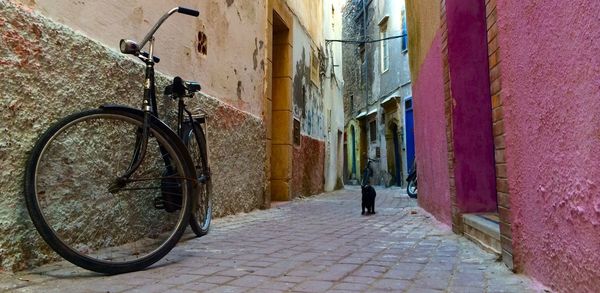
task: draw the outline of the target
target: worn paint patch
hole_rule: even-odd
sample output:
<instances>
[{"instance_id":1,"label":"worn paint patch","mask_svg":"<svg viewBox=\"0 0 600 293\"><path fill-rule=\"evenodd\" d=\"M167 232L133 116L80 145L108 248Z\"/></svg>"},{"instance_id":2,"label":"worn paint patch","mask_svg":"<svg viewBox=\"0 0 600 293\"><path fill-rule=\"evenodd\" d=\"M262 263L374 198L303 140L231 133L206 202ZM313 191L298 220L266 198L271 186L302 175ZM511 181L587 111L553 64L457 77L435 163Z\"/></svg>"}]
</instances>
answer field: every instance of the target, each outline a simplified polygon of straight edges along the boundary
<instances>
[{"instance_id":1,"label":"worn paint patch","mask_svg":"<svg viewBox=\"0 0 600 293\"><path fill-rule=\"evenodd\" d=\"M242 97L243 86L242 85L242 81L238 81L237 86L237 95L238 99L241 99Z\"/></svg>"},{"instance_id":2,"label":"worn paint patch","mask_svg":"<svg viewBox=\"0 0 600 293\"><path fill-rule=\"evenodd\" d=\"M301 141L300 146L294 147L292 167L293 171L292 176L292 193L293 197L315 195L323 192L324 188L324 170L325 148L325 142L301 134Z\"/></svg>"},{"instance_id":3,"label":"worn paint patch","mask_svg":"<svg viewBox=\"0 0 600 293\"><path fill-rule=\"evenodd\" d=\"M259 48L258 47L258 42L256 37L255 39L255 49L253 53L253 62L254 70L256 70L258 65L258 52Z\"/></svg>"}]
</instances>

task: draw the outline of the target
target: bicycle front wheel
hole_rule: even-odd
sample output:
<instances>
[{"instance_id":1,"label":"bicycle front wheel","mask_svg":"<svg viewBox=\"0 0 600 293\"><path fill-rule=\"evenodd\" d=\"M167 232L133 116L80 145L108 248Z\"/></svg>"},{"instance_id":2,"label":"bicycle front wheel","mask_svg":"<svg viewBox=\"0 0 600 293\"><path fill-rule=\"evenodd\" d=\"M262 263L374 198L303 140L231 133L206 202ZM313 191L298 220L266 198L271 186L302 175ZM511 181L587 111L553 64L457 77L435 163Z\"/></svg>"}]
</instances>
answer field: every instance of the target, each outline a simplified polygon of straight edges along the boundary
<instances>
[{"instance_id":1,"label":"bicycle front wheel","mask_svg":"<svg viewBox=\"0 0 600 293\"><path fill-rule=\"evenodd\" d=\"M176 245L187 225L191 208L190 195L192 184L190 180L192 170L184 161L181 148L171 142L178 137L167 128L158 126L157 122L150 122L147 149L141 164L126 182L114 187L117 179L125 173L139 155L142 138L143 116L117 110L96 109L68 116L46 131L34 147L26 170L25 189L26 202L32 221L44 240L62 257L78 266L101 273L114 274L140 270L159 260Z\"/></svg>"},{"instance_id":2,"label":"bicycle front wheel","mask_svg":"<svg viewBox=\"0 0 600 293\"><path fill-rule=\"evenodd\" d=\"M208 233L212 217L211 194L212 196L212 184L209 172L206 139L203 131L197 122L189 122L184 124L184 138L183 140L186 145L194 163L199 183L194 198L195 202L192 211L190 219L190 226L195 234L199 237Z\"/></svg>"},{"instance_id":3,"label":"bicycle front wheel","mask_svg":"<svg viewBox=\"0 0 600 293\"><path fill-rule=\"evenodd\" d=\"M411 198L417 198L417 184L416 180L412 180L408 182L407 191L408 196Z\"/></svg>"}]
</instances>

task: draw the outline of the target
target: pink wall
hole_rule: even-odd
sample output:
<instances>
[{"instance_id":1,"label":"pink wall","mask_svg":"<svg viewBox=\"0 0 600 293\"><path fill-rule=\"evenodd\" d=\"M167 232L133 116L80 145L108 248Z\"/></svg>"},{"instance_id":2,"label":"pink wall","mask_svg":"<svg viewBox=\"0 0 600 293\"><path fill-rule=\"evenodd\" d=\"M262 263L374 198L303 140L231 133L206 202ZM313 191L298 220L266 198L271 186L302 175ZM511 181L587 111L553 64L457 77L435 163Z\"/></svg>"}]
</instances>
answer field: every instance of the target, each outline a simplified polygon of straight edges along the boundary
<instances>
[{"instance_id":1,"label":"pink wall","mask_svg":"<svg viewBox=\"0 0 600 293\"><path fill-rule=\"evenodd\" d=\"M600 292L600 38L599 14L600 1L575 0L571 1L556 0L534 1L497 0L498 32L501 59L502 98L505 112L506 150L512 214L515 263L528 274L545 284L563 292Z\"/></svg>"},{"instance_id":2,"label":"pink wall","mask_svg":"<svg viewBox=\"0 0 600 293\"><path fill-rule=\"evenodd\" d=\"M448 161L446 133L446 126L444 103L443 67L442 67L440 42L440 32L438 31L420 69L418 78L413 85L413 94L414 98L416 158L418 162L419 182L419 204L439 220L447 224L452 225L450 196L449 191Z\"/></svg>"},{"instance_id":3,"label":"pink wall","mask_svg":"<svg viewBox=\"0 0 600 293\"><path fill-rule=\"evenodd\" d=\"M455 160L454 166L456 189L456 203L461 212L495 212L497 208L493 135L489 77L485 7L485 0L446 0L446 13L448 32L448 58L453 104L452 119L454 152Z\"/></svg>"}]
</instances>

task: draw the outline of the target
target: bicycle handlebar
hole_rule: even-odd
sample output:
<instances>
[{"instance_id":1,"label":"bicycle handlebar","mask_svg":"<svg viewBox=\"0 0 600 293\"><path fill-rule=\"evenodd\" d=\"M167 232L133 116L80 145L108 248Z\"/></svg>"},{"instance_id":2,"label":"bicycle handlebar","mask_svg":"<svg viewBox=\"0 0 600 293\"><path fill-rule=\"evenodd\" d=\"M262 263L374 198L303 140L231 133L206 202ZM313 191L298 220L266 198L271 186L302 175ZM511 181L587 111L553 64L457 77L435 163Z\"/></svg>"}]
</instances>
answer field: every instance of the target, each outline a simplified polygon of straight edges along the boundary
<instances>
[{"instance_id":1,"label":"bicycle handlebar","mask_svg":"<svg viewBox=\"0 0 600 293\"><path fill-rule=\"evenodd\" d=\"M191 9L182 7L175 7L168 12L163 15L146 35L142 41L139 46L140 49L144 47L147 42L152 38L154 34L166 19L170 16L176 12L196 17L199 16L199 12L196 10Z\"/></svg>"},{"instance_id":2,"label":"bicycle handlebar","mask_svg":"<svg viewBox=\"0 0 600 293\"><path fill-rule=\"evenodd\" d=\"M183 7L178 7L178 12L184 14L189 15L195 17L199 16L199 11Z\"/></svg>"}]
</instances>

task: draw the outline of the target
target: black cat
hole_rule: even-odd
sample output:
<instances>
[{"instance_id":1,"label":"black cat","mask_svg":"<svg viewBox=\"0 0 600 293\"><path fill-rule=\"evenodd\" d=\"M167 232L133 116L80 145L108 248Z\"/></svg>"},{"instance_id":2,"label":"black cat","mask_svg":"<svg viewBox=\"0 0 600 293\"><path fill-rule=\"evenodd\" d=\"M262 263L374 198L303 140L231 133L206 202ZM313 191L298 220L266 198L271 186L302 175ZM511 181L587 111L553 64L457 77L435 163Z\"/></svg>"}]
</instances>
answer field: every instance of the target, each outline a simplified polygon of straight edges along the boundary
<instances>
[{"instance_id":1,"label":"black cat","mask_svg":"<svg viewBox=\"0 0 600 293\"><path fill-rule=\"evenodd\" d=\"M366 214L375 214L375 210L374 208L375 204L375 200L376 194L375 189L370 185L369 184L361 186L362 194L362 215L365 215L365 208L366 210Z\"/></svg>"}]
</instances>

